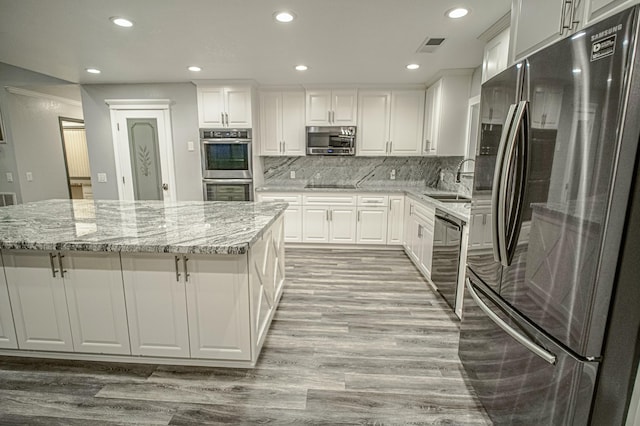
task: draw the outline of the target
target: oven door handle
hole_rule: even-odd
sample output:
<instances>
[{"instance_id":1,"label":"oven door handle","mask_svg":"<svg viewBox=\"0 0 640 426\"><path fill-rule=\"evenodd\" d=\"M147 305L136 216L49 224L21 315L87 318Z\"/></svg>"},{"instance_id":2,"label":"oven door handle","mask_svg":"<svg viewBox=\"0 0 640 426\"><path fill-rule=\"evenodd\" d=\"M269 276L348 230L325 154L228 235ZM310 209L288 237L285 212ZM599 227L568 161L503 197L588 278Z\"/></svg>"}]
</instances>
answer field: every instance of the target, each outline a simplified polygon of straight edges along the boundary
<instances>
[{"instance_id":1,"label":"oven door handle","mask_svg":"<svg viewBox=\"0 0 640 426\"><path fill-rule=\"evenodd\" d=\"M223 144L247 144L247 145L251 143L251 140L235 139L231 140L201 140L202 144L206 145Z\"/></svg>"}]
</instances>

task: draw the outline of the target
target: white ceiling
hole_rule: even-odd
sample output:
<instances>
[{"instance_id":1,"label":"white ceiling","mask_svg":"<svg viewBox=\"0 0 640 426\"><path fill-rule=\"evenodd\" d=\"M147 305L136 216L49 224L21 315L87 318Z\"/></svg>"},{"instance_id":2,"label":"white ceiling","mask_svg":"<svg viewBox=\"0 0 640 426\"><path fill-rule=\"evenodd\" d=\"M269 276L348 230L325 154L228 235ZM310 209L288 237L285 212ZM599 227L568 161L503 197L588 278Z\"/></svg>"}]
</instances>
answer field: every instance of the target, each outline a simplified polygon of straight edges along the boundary
<instances>
[{"instance_id":1,"label":"white ceiling","mask_svg":"<svg viewBox=\"0 0 640 426\"><path fill-rule=\"evenodd\" d=\"M0 0L0 61L76 83L182 82L197 79L253 79L262 84L347 84L426 83L441 69L477 67L481 62L484 43L476 38L509 10L512 0L85 0ZM434 54L415 53L426 37L445 37L446 41ZM467 17L457 20L446 19L444 11L461 4L472 10ZM271 15L281 9L293 10L298 18L290 24L276 23ZM115 27L108 19L113 16L124 16L134 21L134 28ZM186 70L187 65L200 65L204 71L195 74ZM309 70L303 73L293 70L294 64L308 64ZM414 62L422 65L418 71L407 71L405 65ZM103 73L94 76L85 72L88 67L98 67Z\"/></svg>"}]
</instances>

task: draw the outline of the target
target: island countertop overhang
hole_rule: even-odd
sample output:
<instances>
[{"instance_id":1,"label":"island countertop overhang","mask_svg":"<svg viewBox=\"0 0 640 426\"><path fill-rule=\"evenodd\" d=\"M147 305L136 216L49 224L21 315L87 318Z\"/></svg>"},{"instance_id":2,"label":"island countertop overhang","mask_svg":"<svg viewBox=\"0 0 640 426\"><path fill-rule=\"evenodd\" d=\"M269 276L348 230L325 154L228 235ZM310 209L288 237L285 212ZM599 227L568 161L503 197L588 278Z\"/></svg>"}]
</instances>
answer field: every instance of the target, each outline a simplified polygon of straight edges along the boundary
<instances>
[{"instance_id":1,"label":"island countertop overhang","mask_svg":"<svg viewBox=\"0 0 640 426\"><path fill-rule=\"evenodd\" d=\"M0 249L75 251L168 253L185 254L189 253L239 255L247 253L249 249L286 210L288 203L187 201L182 202L91 200L47 200L0 208Z\"/></svg>"}]
</instances>

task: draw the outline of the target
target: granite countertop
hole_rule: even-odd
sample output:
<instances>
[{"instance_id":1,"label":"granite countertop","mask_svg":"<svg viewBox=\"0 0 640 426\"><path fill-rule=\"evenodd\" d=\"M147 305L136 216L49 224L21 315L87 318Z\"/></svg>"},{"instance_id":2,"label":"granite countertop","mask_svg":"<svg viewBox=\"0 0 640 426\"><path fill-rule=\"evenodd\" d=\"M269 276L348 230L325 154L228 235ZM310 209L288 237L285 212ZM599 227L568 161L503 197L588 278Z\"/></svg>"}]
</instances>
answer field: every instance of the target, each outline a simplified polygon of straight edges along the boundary
<instances>
[{"instance_id":1,"label":"granite countertop","mask_svg":"<svg viewBox=\"0 0 640 426\"><path fill-rule=\"evenodd\" d=\"M433 195L446 195L455 194L450 191L445 191L420 185L393 184L377 185L368 184L351 188L309 188L299 185L277 185L258 187L255 192L325 192L376 193L396 193L408 195L415 199L428 203L442 210L469 224L470 216L470 203L445 203L430 197Z\"/></svg>"},{"instance_id":2,"label":"granite countertop","mask_svg":"<svg viewBox=\"0 0 640 426\"><path fill-rule=\"evenodd\" d=\"M78 200L48 200L0 208L0 248L9 249L92 251L121 252L225 254L244 254L252 244L260 238L265 230L283 214L287 207L287 203L217 202L108 201Z\"/></svg>"}]
</instances>

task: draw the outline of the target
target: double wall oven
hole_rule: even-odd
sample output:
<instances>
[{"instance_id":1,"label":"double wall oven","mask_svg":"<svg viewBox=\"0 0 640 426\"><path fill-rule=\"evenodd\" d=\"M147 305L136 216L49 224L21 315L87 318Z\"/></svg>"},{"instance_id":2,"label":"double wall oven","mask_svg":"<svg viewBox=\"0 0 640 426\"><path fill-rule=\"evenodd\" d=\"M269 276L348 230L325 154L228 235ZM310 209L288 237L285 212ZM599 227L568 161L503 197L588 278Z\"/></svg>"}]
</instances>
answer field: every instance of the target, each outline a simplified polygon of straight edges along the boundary
<instances>
[{"instance_id":1,"label":"double wall oven","mask_svg":"<svg viewBox=\"0 0 640 426\"><path fill-rule=\"evenodd\" d=\"M209 201L253 201L252 149L252 129L200 129L204 200Z\"/></svg>"}]
</instances>

